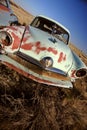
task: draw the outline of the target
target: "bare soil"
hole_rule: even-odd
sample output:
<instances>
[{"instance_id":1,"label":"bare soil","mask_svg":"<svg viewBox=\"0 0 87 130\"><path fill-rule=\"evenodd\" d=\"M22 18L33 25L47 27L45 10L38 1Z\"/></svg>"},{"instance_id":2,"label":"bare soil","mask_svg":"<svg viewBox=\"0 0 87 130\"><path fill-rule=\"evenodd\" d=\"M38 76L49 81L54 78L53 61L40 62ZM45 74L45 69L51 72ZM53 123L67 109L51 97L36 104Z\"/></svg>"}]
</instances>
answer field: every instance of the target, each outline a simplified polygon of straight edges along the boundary
<instances>
[{"instance_id":1,"label":"bare soil","mask_svg":"<svg viewBox=\"0 0 87 130\"><path fill-rule=\"evenodd\" d=\"M76 81L74 84L74 88L72 89L67 89L50 86L42 84L40 84L29 79L28 79L14 71L7 67L1 64L0 65L0 130L87 130L87 77L84 78ZM14 11L18 16L21 22L24 23L29 21L30 22L33 17L32 15L28 13L20 7L14 4L12 4L12 9L13 7ZM86 64L87 66L87 56L83 53L77 48L74 45L70 44L70 46L79 56ZM25 14L22 16L23 12Z\"/></svg>"}]
</instances>

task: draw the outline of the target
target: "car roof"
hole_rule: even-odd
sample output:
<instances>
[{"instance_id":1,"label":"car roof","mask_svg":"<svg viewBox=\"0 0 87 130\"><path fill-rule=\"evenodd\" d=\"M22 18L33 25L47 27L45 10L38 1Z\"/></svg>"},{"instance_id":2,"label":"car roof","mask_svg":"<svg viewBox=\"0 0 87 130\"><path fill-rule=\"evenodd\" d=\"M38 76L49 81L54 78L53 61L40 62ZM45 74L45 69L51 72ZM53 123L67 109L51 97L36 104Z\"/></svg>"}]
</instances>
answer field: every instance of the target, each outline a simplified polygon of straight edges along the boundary
<instances>
[{"instance_id":1,"label":"car roof","mask_svg":"<svg viewBox=\"0 0 87 130\"><path fill-rule=\"evenodd\" d=\"M70 31L68 29L58 22L50 18L43 15L39 15L35 17L41 17L49 20L55 23L65 30L66 31L67 31L70 36Z\"/></svg>"}]
</instances>

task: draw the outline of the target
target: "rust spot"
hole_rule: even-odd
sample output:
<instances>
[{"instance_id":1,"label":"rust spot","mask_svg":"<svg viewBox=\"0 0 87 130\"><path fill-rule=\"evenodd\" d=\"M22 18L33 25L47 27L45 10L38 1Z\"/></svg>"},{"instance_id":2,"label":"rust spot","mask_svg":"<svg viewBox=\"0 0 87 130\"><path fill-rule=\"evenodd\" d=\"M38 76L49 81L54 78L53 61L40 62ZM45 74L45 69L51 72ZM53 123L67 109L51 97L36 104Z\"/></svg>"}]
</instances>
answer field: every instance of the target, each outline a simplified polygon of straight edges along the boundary
<instances>
[{"instance_id":1,"label":"rust spot","mask_svg":"<svg viewBox=\"0 0 87 130\"><path fill-rule=\"evenodd\" d=\"M7 29L11 29L13 31L18 31L18 28L14 26L8 26Z\"/></svg>"},{"instance_id":2,"label":"rust spot","mask_svg":"<svg viewBox=\"0 0 87 130\"><path fill-rule=\"evenodd\" d=\"M38 47L40 47L40 42L38 42L40 41L36 42L35 46Z\"/></svg>"},{"instance_id":3,"label":"rust spot","mask_svg":"<svg viewBox=\"0 0 87 130\"><path fill-rule=\"evenodd\" d=\"M35 47L36 47L35 51L38 55L41 51L45 51L47 48L45 47L41 47L40 42L36 42Z\"/></svg>"},{"instance_id":4,"label":"rust spot","mask_svg":"<svg viewBox=\"0 0 87 130\"><path fill-rule=\"evenodd\" d=\"M59 56L58 62L60 62L58 63L62 62L63 58L63 52L61 52Z\"/></svg>"},{"instance_id":5,"label":"rust spot","mask_svg":"<svg viewBox=\"0 0 87 130\"><path fill-rule=\"evenodd\" d=\"M13 33L11 33L14 39L12 46L11 50L12 48L12 50L17 49L18 49L18 48L20 44L20 38L12 32Z\"/></svg>"},{"instance_id":6,"label":"rust spot","mask_svg":"<svg viewBox=\"0 0 87 130\"><path fill-rule=\"evenodd\" d=\"M25 44L23 41L24 44L20 47L23 49L28 50L32 50L32 47L34 47L36 48L32 51L35 51L36 54L38 54L42 51L46 51L45 50L49 52L51 52L55 55L59 54L58 53L58 51L53 48L49 47L50 48L43 47L45 46L41 47L41 43L39 41L35 43L29 43ZM28 38L29 38L29 37L28 36ZM26 39L25 40L26 42Z\"/></svg>"},{"instance_id":7,"label":"rust spot","mask_svg":"<svg viewBox=\"0 0 87 130\"><path fill-rule=\"evenodd\" d=\"M53 48L49 47L47 50L49 51L47 52L51 52L56 55L57 55L58 52L56 52L58 51Z\"/></svg>"},{"instance_id":8,"label":"rust spot","mask_svg":"<svg viewBox=\"0 0 87 130\"><path fill-rule=\"evenodd\" d=\"M61 63L61 62L66 60L66 55L62 52L61 51L58 59L58 62Z\"/></svg>"},{"instance_id":9,"label":"rust spot","mask_svg":"<svg viewBox=\"0 0 87 130\"><path fill-rule=\"evenodd\" d=\"M10 11L10 9L2 5L0 5L0 10L2 10L8 12Z\"/></svg>"},{"instance_id":10,"label":"rust spot","mask_svg":"<svg viewBox=\"0 0 87 130\"><path fill-rule=\"evenodd\" d=\"M30 43L28 44L24 44L20 47L23 49L28 50L32 50L33 44L34 43Z\"/></svg>"},{"instance_id":11,"label":"rust spot","mask_svg":"<svg viewBox=\"0 0 87 130\"><path fill-rule=\"evenodd\" d=\"M30 37L31 36L28 36L23 38L23 43L27 43L27 42Z\"/></svg>"},{"instance_id":12,"label":"rust spot","mask_svg":"<svg viewBox=\"0 0 87 130\"><path fill-rule=\"evenodd\" d=\"M72 70L71 73L71 77L73 77L74 79L76 71L77 70Z\"/></svg>"}]
</instances>

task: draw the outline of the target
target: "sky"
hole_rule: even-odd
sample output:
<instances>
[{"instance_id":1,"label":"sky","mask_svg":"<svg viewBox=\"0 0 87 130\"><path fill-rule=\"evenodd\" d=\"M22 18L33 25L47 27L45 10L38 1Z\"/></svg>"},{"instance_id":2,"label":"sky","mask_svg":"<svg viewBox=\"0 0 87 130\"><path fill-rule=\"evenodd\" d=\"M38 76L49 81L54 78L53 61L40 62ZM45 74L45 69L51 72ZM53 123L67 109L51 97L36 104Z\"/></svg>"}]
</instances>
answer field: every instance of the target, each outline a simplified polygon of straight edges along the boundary
<instances>
[{"instance_id":1,"label":"sky","mask_svg":"<svg viewBox=\"0 0 87 130\"><path fill-rule=\"evenodd\" d=\"M15 2L26 10L30 13L34 15L34 16L39 15L43 15L51 18L59 22L67 28L70 32L71 33L70 38L70 42L72 42L77 47L84 52L86 52L87 54L87 0L14 0L14 2Z\"/></svg>"}]
</instances>

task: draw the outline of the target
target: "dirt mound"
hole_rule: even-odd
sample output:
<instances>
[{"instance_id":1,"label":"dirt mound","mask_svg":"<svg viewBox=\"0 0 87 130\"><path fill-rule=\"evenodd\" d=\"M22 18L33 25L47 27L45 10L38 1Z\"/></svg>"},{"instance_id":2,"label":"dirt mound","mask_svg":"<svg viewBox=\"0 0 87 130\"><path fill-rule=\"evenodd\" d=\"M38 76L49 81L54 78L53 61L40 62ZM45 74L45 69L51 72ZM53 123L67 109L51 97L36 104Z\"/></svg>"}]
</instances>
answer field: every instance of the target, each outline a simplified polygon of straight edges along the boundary
<instances>
[{"instance_id":1,"label":"dirt mound","mask_svg":"<svg viewBox=\"0 0 87 130\"><path fill-rule=\"evenodd\" d=\"M77 80L74 84L74 88L72 89L57 88L57 87L40 84L33 81L22 76L16 72L1 64L0 65L0 130L87 130L87 77L80 80ZM18 6L14 6L16 5L14 4L11 6L14 8L14 12L17 12L20 19L20 21L24 22L28 21L27 19L29 16L29 22L34 17L30 14L26 13L23 9ZM87 56L74 46L74 45L70 44L70 46L82 59L86 64L87 66ZM22 17L20 13L22 11L26 14L25 21L22 21Z\"/></svg>"}]
</instances>

